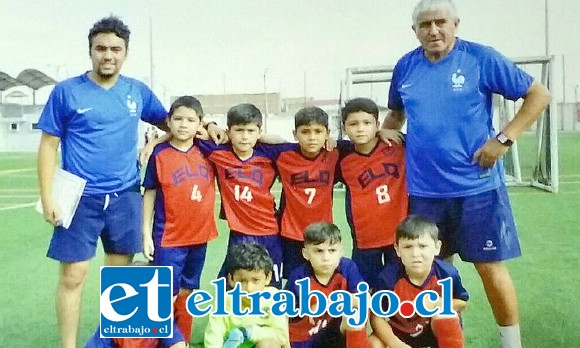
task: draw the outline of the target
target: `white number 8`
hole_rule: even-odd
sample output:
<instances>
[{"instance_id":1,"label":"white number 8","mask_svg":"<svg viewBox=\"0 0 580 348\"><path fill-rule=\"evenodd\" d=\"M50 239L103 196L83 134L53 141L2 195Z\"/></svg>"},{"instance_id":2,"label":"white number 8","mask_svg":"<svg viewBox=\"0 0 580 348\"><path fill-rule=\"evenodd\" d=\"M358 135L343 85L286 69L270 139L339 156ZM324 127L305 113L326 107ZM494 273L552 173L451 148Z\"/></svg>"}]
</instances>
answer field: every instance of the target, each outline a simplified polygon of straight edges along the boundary
<instances>
[{"instance_id":1,"label":"white number 8","mask_svg":"<svg viewBox=\"0 0 580 348\"><path fill-rule=\"evenodd\" d=\"M382 185L376 188L376 192L378 203L381 204L390 202L391 199L389 194L388 191L388 187L385 183L385 185Z\"/></svg>"}]
</instances>

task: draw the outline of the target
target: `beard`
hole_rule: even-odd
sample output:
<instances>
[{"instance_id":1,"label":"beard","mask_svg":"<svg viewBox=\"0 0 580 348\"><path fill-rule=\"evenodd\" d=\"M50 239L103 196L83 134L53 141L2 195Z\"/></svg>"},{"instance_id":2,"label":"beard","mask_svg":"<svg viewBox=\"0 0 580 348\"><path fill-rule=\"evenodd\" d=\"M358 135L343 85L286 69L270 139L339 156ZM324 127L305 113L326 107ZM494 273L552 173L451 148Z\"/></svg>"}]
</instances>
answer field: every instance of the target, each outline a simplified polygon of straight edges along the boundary
<instances>
[{"instance_id":1,"label":"beard","mask_svg":"<svg viewBox=\"0 0 580 348\"><path fill-rule=\"evenodd\" d=\"M110 79L114 77L116 75L113 73L103 73L103 72L99 70L97 73L98 76L102 79Z\"/></svg>"},{"instance_id":2,"label":"beard","mask_svg":"<svg viewBox=\"0 0 580 348\"><path fill-rule=\"evenodd\" d=\"M109 69L104 69L101 67L100 66L98 70L97 68L97 75L102 79L110 79L116 76L118 72L115 67L113 70Z\"/></svg>"}]
</instances>

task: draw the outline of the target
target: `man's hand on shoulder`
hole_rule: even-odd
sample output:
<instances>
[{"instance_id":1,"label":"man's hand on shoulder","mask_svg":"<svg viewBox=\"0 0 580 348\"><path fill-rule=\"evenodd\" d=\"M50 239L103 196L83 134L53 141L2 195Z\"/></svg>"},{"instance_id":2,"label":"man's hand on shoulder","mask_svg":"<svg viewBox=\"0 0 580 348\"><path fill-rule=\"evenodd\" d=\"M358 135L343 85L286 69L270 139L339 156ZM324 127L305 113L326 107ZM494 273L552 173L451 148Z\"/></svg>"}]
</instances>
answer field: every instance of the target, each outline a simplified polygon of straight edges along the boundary
<instances>
[{"instance_id":1,"label":"man's hand on shoulder","mask_svg":"<svg viewBox=\"0 0 580 348\"><path fill-rule=\"evenodd\" d=\"M325 149L328 151L333 151L337 146L337 140L333 138L330 137L326 140L325 145Z\"/></svg>"},{"instance_id":2,"label":"man's hand on shoulder","mask_svg":"<svg viewBox=\"0 0 580 348\"><path fill-rule=\"evenodd\" d=\"M404 135L399 130L382 128L377 133L377 135L381 141L392 147L393 143L394 143L398 145L402 145L404 140Z\"/></svg>"},{"instance_id":3,"label":"man's hand on shoulder","mask_svg":"<svg viewBox=\"0 0 580 348\"><path fill-rule=\"evenodd\" d=\"M153 152L154 147L159 144L165 142L169 141L172 137L171 133L168 132L157 138L152 139L140 150L139 155L139 162L140 166L145 166Z\"/></svg>"},{"instance_id":4,"label":"man's hand on shoulder","mask_svg":"<svg viewBox=\"0 0 580 348\"><path fill-rule=\"evenodd\" d=\"M210 140L210 137L208 131L203 127L199 127L195 137L196 139L205 140Z\"/></svg>"},{"instance_id":5,"label":"man's hand on shoulder","mask_svg":"<svg viewBox=\"0 0 580 348\"><path fill-rule=\"evenodd\" d=\"M206 125L207 132L209 136L209 138L210 138L217 144L223 144L228 143L229 139L225 130L219 127L216 123L212 122L207 124Z\"/></svg>"}]
</instances>

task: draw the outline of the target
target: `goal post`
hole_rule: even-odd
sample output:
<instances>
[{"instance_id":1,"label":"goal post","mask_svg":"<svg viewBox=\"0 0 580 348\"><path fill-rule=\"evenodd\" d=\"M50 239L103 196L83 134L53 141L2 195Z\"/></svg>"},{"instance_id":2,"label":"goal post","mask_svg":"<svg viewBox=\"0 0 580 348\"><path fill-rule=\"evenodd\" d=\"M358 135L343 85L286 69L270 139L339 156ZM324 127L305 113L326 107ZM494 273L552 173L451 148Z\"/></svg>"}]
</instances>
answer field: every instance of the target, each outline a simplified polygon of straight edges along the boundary
<instances>
[{"instance_id":1,"label":"goal post","mask_svg":"<svg viewBox=\"0 0 580 348\"><path fill-rule=\"evenodd\" d=\"M506 176L506 184L512 186L530 186L551 192L558 192L558 146L557 121L555 104L553 100L539 118L510 149L504 158L504 168ZM379 105L386 106L387 91L392 78L393 65L385 65L383 66L355 67L346 69L346 73L340 98L341 107L349 99L359 96L372 96L374 90L378 90L383 100L377 101ZM534 57L527 57L513 58L512 61L543 84L550 90L553 90L553 56L538 56ZM496 130L502 129L507 123L511 121L521 106L522 99L514 102L506 99L499 95L494 95L493 107L494 117L493 123Z\"/></svg>"}]
</instances>

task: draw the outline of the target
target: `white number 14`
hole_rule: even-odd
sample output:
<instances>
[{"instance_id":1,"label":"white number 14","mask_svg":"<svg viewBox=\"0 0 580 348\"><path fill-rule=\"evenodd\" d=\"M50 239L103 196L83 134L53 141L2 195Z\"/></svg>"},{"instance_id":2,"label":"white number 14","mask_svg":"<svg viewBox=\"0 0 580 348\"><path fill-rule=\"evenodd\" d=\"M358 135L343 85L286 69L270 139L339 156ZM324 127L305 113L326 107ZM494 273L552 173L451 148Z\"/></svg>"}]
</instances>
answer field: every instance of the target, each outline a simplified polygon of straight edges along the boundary
<instances>
[{"instance_id":1,"label":"white number 14","mask_svg":"<svg viewBox=\"0 0 580 348\"><path fill-rule=\"evenodd\" d=\"M250 190L248 186L243 186L243 188L240 188L240 185L235 185L234 190L234 197L236 201L240 201L244 200L248 202L251 202L253 198L252 192Z\"/></svg>"}]
</instances>

